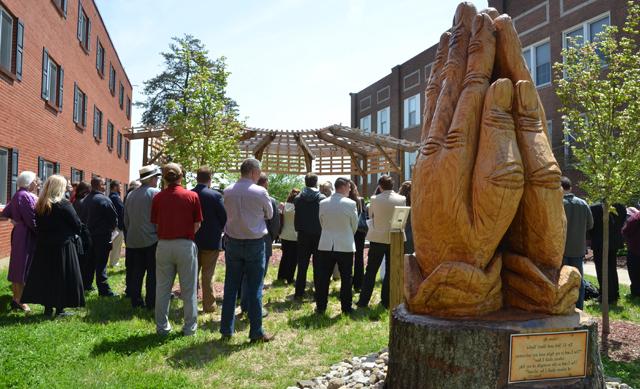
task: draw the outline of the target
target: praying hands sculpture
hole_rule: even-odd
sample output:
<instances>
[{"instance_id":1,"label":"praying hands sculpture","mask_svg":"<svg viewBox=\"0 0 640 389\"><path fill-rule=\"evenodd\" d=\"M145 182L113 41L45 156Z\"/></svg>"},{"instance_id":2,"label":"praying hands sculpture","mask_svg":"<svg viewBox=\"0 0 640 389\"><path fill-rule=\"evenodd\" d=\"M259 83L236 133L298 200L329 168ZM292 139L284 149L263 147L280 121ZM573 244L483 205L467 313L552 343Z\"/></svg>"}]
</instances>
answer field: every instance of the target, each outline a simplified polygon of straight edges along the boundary
<instances>
[{"instance_id":1,"label":"praying hands sculpture","mask_svg":"<svg viewBox=\"0 0 640 389\"><path fill-rule=\"evenodd\" d=\"M477 316L498 310L505 304L519 309L552 314L568 313L574 308L582 278L577 268L562 266L566 225L560 183L561 173L547 139L545 113L521 53L520 41L510 18L491 9L478 13L473 5L463 2L457 8L452 29L442 35L426 91L422 140L423 145L414 169L412 223L416 253L405 264L405 296L409 311L440 316Z\"/></svg>"}]
</instances>

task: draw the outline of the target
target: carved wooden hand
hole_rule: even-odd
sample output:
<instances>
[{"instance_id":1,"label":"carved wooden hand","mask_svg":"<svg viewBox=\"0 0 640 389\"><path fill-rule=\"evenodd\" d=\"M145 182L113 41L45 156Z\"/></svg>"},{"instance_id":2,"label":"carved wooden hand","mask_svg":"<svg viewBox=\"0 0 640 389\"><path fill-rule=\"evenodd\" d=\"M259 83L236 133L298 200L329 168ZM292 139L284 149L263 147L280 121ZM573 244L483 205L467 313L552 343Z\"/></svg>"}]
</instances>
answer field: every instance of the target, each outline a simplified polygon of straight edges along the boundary
<instances>
[{"instance_id":1,"label":"carved wooden hand","mask_svg":"<svg viewBox=\"0 0 640 389\"><path fill-rule=\"evenodd\" d=\"M503 302L503 280L507 304L528 310L555 313L569 311L577 298L580 276L575 268L561 268L566 226L560 186L560 172L546 137L544 112L522 57L520 43L510 18L491 9L478 15L472 4L462 3L457 9L452 30L442 35L426 93L422 139L424 145L417 160L414 173L412 222L416 257L405 264L405 297L411 311L446 316L475 316L500 309ZM505 249L496 250L504 237Z\"/></svg>"}]
</instances>

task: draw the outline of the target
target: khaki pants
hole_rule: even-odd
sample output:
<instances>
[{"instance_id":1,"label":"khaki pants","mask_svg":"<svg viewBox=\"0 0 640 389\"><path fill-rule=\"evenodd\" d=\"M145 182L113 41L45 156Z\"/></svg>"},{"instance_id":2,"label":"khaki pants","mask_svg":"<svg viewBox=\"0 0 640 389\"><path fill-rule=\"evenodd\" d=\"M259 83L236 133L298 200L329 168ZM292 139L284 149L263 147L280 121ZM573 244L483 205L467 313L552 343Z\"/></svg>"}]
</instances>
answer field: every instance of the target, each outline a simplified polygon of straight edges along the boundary
<instances>
[{"instance_id":1,"label":"khaki pants","mask_svg":"<svg viewBox=\"0 0 640 389\"><path fill-rule=\"evenodd\" d=\"M203 312L214 312L216 307L215 300L215 294L213 286L213 278L218 257L220 250L200 250L198 253L198 271L201 272L201 284L203 296Z\"/></svg>"}]
</instances>

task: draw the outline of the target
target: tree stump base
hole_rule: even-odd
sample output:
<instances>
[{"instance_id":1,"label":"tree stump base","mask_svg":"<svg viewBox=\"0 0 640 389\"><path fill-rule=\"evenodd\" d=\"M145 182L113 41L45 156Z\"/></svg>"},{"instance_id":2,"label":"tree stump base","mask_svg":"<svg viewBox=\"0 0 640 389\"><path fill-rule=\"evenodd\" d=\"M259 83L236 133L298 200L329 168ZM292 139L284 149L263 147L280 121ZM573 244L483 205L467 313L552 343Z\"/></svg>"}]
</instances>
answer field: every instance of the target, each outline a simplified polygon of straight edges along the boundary
<instances>
[{"instance_id":1,"label":"tree stump base","mask_svg":"<svg viewBox=\"0 0 640 389\"><path fill-rule=\"evenodd\" d=\"M389 346L389 365L386 383L387 388L398 389L418 388L422 389L443 388L605 388L603 369L599 353L597 323L579 310L569 315L552 316L515 310L502 310L483 317L462 319L441 318L411 314L402 303L392 313ZM515 334L571 331L587 329L586 377L509 383L511 335Z\"/></svg>"}]
</instances>

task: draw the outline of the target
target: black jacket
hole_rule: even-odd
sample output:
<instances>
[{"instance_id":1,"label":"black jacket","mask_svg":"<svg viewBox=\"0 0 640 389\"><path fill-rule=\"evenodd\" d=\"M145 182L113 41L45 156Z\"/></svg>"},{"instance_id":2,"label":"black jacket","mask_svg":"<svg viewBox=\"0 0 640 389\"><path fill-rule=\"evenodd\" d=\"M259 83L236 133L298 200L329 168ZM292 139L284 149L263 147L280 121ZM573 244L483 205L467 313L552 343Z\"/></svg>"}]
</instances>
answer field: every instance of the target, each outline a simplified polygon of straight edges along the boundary
<instances>
[{"instance_id":1,"label":"black jacket","mask_svg":"<svg viewBox=\"0 0 640 389\"><path fill-rule=\"evenodd\" d=\"M216 191L208 188L204 184L199 184L192 190L198 194L202 211L203 219L201 226L195 236L195 242L199 250L219 250L222 248L221 243L221 238L223 230L227 220L227 216L224 207L222 195Z\"/></svg>"},{"instance_id":2,"label":"black jacket","mask_svg":"<svg viewBox=\"0 0 640 389\"><path fill-rule=\"evenodd\" d=\"M85 220L88 228L92 236L105 235L109 236L117 226L118 220L118 216L115 208L111 200L101 192L93 191L84 199L82 206L83 215L79 216L81 220Z\"/></svg>"},{"instance_id":3,"label":"black jacket","mask_svg":"<svg viewBox=\"0 0 640 389\"><path fill-rule=\"evenodd\" d=\"M116 211L118 219L117 225L119 230L124 231L124 204L118 193L112 192L108 196L112 203Z\"/></svg>"},{"instance_id":4,"label":"black jacket","mask_svg":"<svg viewBox=\"0 0 640 389\"><path fill-rule=\"evenodd\" d=\"M320 201L327 198L317 190L306 186L301 193L293 200L295 207L294 226L296 231L314 235L320 235L322 230L319 219L319 205Z\"/></svg>"},{"instance_id":5,"label":"black jacket","mask_svg":"<svg viewBox=\"0 0 640 389\"><path fill-rule=\"evenodd\" d=\"M616 209L617 215L609 212L609 252L617 251L617 250L623 247L624 241L621 234L621 230L626 220L626 207L621 204L617 203L612 205ZM594 225L592 230L590 230L591 244L592 249L601 251L603 246L603 230L602 226L603 218L603 207L601 203L597 203L590 206L593 217Z\"/></svg>"}]
</instances>

